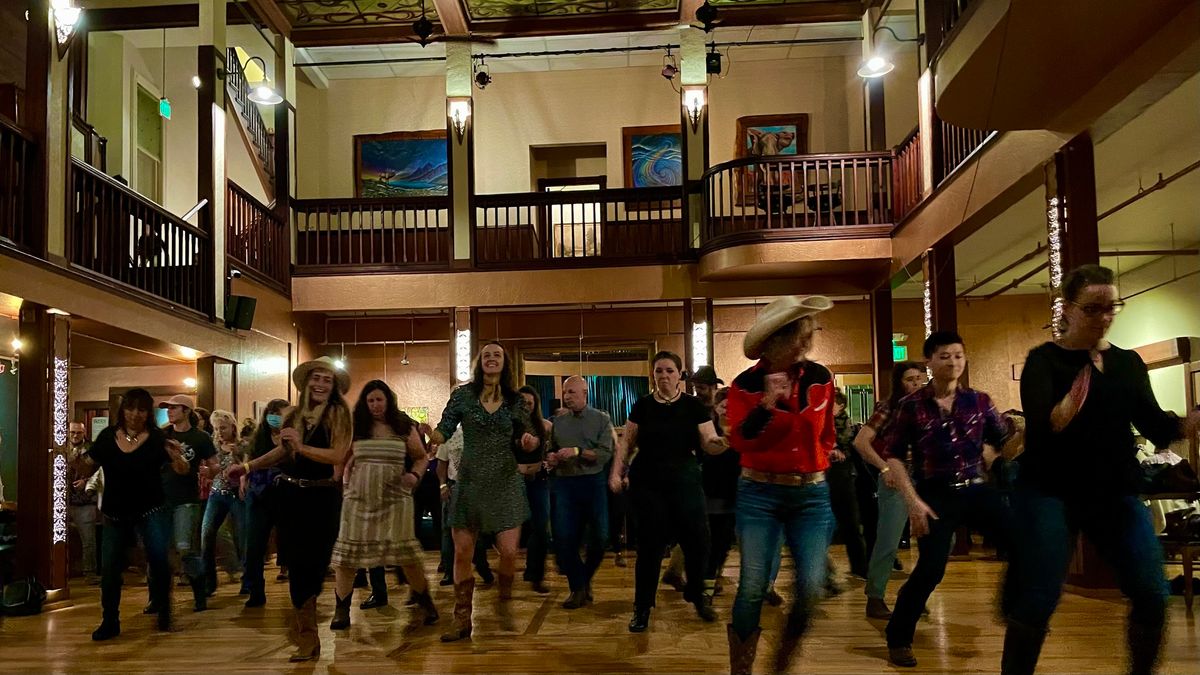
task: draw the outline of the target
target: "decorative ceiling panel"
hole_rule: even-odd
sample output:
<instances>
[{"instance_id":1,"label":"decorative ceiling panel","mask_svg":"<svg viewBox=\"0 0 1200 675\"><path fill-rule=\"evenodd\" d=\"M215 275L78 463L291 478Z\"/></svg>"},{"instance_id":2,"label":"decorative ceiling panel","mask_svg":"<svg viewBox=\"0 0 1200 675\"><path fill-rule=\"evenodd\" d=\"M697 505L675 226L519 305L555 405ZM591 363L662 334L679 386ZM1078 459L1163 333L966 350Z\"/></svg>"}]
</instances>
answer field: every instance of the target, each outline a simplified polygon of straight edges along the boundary
<instances>
[{"instance_id":1,"label":"decorative ceiling panel","mask_svg":"<svg viewBox=\"0 0 1200 675\"><path fill-rule=\"evenodd\" d=\"M678 11L678 0L461 0L472 20L490 20L537 17L591 16L620 13L634 13Z\"/></svg>"},{"instance_id":2,"label":"decorative ceiling panel","mask_svg":"<svg viewBox=\"0 0 1200 675\"><path fill-rule=\"evenodd\" d=\"M708 0L710 4L719 8L724 7L784 5L810 4L822 2L826 2L829 0Z\"/></svg>"},{"instance_id":3,"label":"decorative ceiling panel","mask_svg":"<svg viewBox=\"0 0 1200 675\"><path fill-rule=\"evenodd\" d=\"M422 0L276 0L277 5L289 16L295 28L366 25L410 24L422 15ZM432 0L424 0L425 13L430 21L437 21L437 14Z\"/></svg>"}]
</instances>

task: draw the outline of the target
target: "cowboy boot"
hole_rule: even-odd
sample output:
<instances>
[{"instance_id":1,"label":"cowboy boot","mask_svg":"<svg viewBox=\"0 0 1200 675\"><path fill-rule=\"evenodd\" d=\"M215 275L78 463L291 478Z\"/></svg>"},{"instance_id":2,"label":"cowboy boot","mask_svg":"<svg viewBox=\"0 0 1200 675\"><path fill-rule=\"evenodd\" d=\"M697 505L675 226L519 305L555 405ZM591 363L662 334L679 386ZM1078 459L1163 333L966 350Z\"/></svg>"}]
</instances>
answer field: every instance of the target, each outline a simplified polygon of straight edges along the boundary
<instances>
[{"instance_id":1,"label":"cowboy boot","mask_svg":"<svg viewBox=\"0 0 1200 675\"><path fill-rule=\"evenodd\" d=\"M792 660L794 653L807 629L809 623L807 614L801 615L791 612L781 633L780 640L774 659L774 672L786 672Z\"/></svg>"},{"instance_id":2,"label":"cowboy boot","mask_svg":"<svg viewBox=\"0 0 1200 675\"><path fill-rule=\"evenodd\" d=\"M1024 624L1010 619L1007 624L1004 641L1001 668L1001 675L1033 675L1043 643L1048 631Z\"/></svg>"},{"instance_id":3,"label":"cowboy boot","mask_svg":"<svg viewBox=\"0 0 1200 675\"><path fill-rule=\"evenodd\" d=\"M320 642L317 630L316 611L316 596L309 598L297 612L298 631L297 640L297 650L290 658L290 662L300 662L314 660L320 656Z\"/></svg>"},{"instance_id":4,"label":"cowboy boot","mask_svg":"<svg viewBox=\"0 0 1200 675\"><path fill-rule=\"evenodd\" d=\"M512 615L511 608L512 593L515 576L513 575L498 574L498 594L497 615L500 621L501 629L505 631L515 631L515 626Z\"/></svg>"},{"instance_id":5,"label":"cowboy boot","mask_svg":"<svg viewBox=\"0 0 1200 675\"><path fill-rule=\"evenodd\" d=\"M350 614L353 592L353 588L346 597L339 597L335 589L335 611L330 626L330 630L339 630L348 628L351 624Z\"/></svg>"},{"instance_id":6,"label":"cowboy boot","mask_svg":"<svg viewBox=\"0 0 1200 675\"><path fill-rule=\"evenodd\" d=\"M472 631L472 625L471 621L473 596L475 581L473 577L465 581L456 583L454 587L455 593L455 603L452 626L449 631L441 636L441 642L453 642L469 637Z\"/></svg>"},{"instance_id":7,"label":"cowboy boot","mask_svg":"<svg viewBox=\"0 0 1200 675\"><path fill-rule=\"evenodd\" d=\"M410 612L409 620L404 630L407 633L413 632L426 625L432 625L438 621L440 617L433 602L428 590L423 593L413 593L413 597L415 601Z\"/></svg>"},{"instance_id":8,"label":"cowboy boot","mask_svg":"<svg viewBox=\"0 0 1200 675\"><path fill-rule=\"evenodd\" d=\"M757 629L743 640L739 638L732 624L727 624L727 631L729 647L730 671L731 675L751 675L753 663L755 659L758 640L761 634L761 629Z\"/></svg>"}]
</instances>

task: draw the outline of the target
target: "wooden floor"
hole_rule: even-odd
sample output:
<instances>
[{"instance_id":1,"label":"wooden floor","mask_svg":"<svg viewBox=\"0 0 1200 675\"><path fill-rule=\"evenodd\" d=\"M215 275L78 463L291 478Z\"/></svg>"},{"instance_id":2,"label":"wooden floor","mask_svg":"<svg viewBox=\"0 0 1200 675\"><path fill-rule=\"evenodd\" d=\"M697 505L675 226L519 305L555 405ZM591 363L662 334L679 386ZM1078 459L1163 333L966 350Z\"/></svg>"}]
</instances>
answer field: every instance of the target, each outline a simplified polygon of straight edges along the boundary
<instances>
[{"instance_id":1,"label":"wooden floor","mask_svg":"<svg viewBox=\"0 0 1200 675\"><path fill-rule=\"evenodd\" d=\"M553 577L551 595L541 597L519 582L514 606L519 632L501 633L493 612L495 589L477 590L475 632L471 640L444 646L437 638L448 623L452 600L449 587L435 587L435 601L443 614L442 622L406 638L399 633L407 612L402 602L408 591L392 589L392 607L362 612L356 607L366 594L356 591L352 628L336 635L327 628L333 603L331 582L318 605L323 653L320 662L294 667L287 662L287 584L268 581L268 606L245 611L235 585L224 584L204 614L192 613L185 588L176 589L176 632L155 632L152 618L139 613L146 600L145 586L128 585L123 599L123 635L107 643L91 643L90 632L99 622L98 587L72 588L74 606L34 616L0 619L0 672L289 672L312 673L407 672L728 672L725 632L733 593L717 596L720 623L703 624L675 591L662 587L649 632L636 636L626 631L632 600L633 566L616 568L610 555L597 575L595 606L568 612L559 607L566 594L565 578ZM913 672L998 672L1003 632L994 619L993 599L1001 565L980 559L952 562L943 583L930 601L931 616L919 625L914 651L921 663ZM1095 599L1067 593L1060 606L1040 664L1042 673L1116 673L1122 670L1124 602L1118 598ZM808 673L872 673L900 671L887 664L881 623L863 618L862 582L845 581L846 592L825 602L793 671ZM1200 674L1200 637L1194 620L1185 616L1181 597L1170 598L1170 627L1163 672ZM765 672L784 609L764 607L764 634L755 672ZM904 575L897 573L889 587L889 605ZM901 552L906 569L912 568L912 553ZM436 559L430 553L428 569L432 580Z\"/></svg>"}]
</instances>

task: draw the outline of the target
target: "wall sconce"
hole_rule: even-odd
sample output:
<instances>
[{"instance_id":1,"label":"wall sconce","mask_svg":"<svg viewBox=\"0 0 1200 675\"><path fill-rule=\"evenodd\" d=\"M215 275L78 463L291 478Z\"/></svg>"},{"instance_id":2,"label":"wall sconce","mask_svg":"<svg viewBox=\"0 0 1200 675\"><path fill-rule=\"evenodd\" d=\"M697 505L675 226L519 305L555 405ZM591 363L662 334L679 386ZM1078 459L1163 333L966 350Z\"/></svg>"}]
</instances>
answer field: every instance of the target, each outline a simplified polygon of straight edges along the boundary
<instances>
[{"instance_id":1,"label":"wall sconce","mask_svg":"<svg viewBox=\"0 0 1200 675\"><path fill-rule=\"evenodd\" d=\"M261 57L253 56L247 60L247 64L257 61L260 65L263 75L263 79L253 86L247 79L247 87L249 91L249 100L259 104L271 106L281 103L283 100L282 96L273 88L269 84L270 81L266 74L267 71L265 62Z\"/></svg>"},{"instance_id":2,"label":"wall sconce","mask_svg":"<svg viewBox=\"0 0 1200 675\"><path fill-rule=\"evenodd\" d=\"M460 144L464 141L467 125L471 115L472 97L451 97L447 99L447 114L452 127Z\"/></svg>"},{"instance_id":3,"label":"wall sconce","mask_svg":"<svg viewBox=\"0 0 1200 675\"><path fill-rule=\"evenodd\" d=\"M188 377L183 380L183 385L189 389L195 389L198 383L197 379L192 377Z\"/></svg>"},{"instance_id":4,"label":"wall sconce","mask_svg":"<svg viewBox=\"0 0 1200 675\"><path fill-rule=\"evenodd\" d=\"M686 112L693 132L697 132L704 108L706 104L706 89L705 85L685 85L682 92L683 98L683 106Z\"/></svg>"},{"instance_id":5,"label":"wall sconce","mask_svg":"<svg viewBox=\"0 0 1200 675\"><path fill-rule=\"evenodd\" d=\"M455 341L456 352L455 356L456 366L456 379L458 383L465 383L471 380L471 330L457 330Z\"/></svg>"},{"instance_id":6,"label":"wall sconce","mask_svg":"<svg viewBox=\"0 0 1200 675\"><path fill-rule=\"evenodd\" d=\"M696 369L709 365L708 340L709 334L708 325L706 321L694 323L692 334L692 343L693 365Z\"/></svg>"},{"instance_id":7,"label":"wall sconce","mask_svg":"<svg viewBox=\"0 0 1200 675\"><path fill-rule=\"evenodd\" d=\"M74 0L52 0L51 4L55 26L55 30L59 59L63 58L75 33L75 28L79 25L82 9L74 6Z\"/></svg>"}]
</instances>

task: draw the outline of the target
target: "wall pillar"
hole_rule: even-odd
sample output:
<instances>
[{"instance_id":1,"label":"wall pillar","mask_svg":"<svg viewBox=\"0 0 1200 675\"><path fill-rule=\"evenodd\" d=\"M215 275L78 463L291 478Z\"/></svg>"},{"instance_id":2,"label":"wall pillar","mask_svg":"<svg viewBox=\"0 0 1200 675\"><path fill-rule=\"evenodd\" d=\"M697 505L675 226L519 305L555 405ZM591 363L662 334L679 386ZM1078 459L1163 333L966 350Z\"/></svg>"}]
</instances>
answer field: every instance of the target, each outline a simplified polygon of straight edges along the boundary
<instances>
[{"instance_id":1,"label":"wall pillar","mask_svg":"<svg viewBox=\"0 0 1200 675\"><path fill-rule=\"evenodd\" d=\"M36 142L38 155L28 176L28 188L31 199L28 213L30 232L29 245L34 255L44 258L47 254L48 224L48 193L50 183L63 182L64 176L52 181L48 165L48 118L51 113L50 96L51 60L55 58L56 42L53 36L54 29L49 0L33 0L29 3L26 57L24 126Z\"/></svg>"},{"instance_id":2,"label":"wall pillar","mask_svg":"<svg viewBox=\"0 0 1200 675\"><path fill-rule=\"evenodd\" d=\"M452 267L471 267L474 258L473 235L474 212L473 203L474 184L473 159L473 139L474 117L472 93L473 74L471 48L470 43L446 42L446 105L448 110L452 99L466 103L471 114L465 121L465 126L461 141L448 114L446 120L449 171L450 223L452 230L453 252Z\"/></svg>"},{"instance_id":3,"label":"wall pillar","mask_svg":"<svg viewBox=\"0 0 1200 675\"><path fill-rule=\"evenodd\" d=\"M295 241L291 215L291 202L294 196L295 177L294 154L294 136L297 94L294 61L294 44L286 37L278 34L275 38L276 57L274 66L275 84L284 101L274 107L274 187L273 192L275 200L274 209L276 217L284 223L289 242L290 260L295 263ZM290 279L290 267L287 273Z\"/></svg>"},{"instance_id":4,"label":"wall pillar","mask_svg":"<svg viewBox=\"0 0 1200 675\"><path fill-rule=\"evenodd\" d=\"M680 63L681 103L680 110L685 199L684 217L688 225L688 247L699 247L703 207L703 197L697 184L709 166L709 137L708 114L709 108L706 65L705 34L702 30L688 26L680 28ZM704 103L697 123L693 125L686 108L688 89L702 92Z\"/></svg>"},{"instance_id":5,"label":"wall pillar","mask_svg":"<svg viewBox=\"0 0 1200 675\"><path fill-rule=\"evenodd\" d=\"M205 259L213 274L211 281L212 303L208 312L211 318L223 319L225 298L227 294L226 272L225 215L226 178L225 167L225 82L217 78L217 71L226 69L226 0L199 0L199 30L197 70L201 85L197 92L198 99L197 148L197 200L208 200L207 206L199 211L197 225L209 235Z\"/></svg>"},{"instance_id":6,"label":"wall pillar","mask_svg":"<svg viewBox=\"0 0 1200 675\"><path fill-rule=\"evenodd\" d=\"M1084 132L1074 138L1060 149L1045 169L1045 180L1048 247L1052 301L1052 324L1055 335L1059 334L1063 299L1059 296L1063 274L1083 264L1099 264L1099 244L1093 143L1088 133Z\"/></svg>"},{"instance_id":7,"label":"wall pillar","mask_svg":"<svg viewBox=\"0 0 1200 675\"><path fill-rule=\"evenodd\" d=\"M456 307L450 311L450 339L448 352L450 380L452 386L457 386L471 380L472 374L473 359L477 350L476 346L480 339L478 328L478 311L472 308Z\"/></svg>"},{"instance_id":8,"label":"wall pillar","mask_svg":"<svg viewBox=\"0 0 1200 675\"><path fill-rule=\"evenodd\" d=\"M873 383L875 401L886 400L890 394L891 374L894 365L892 336L893 331L892 291L889 283L871 292L870 297L872 354L873 358Z\"/></svg>"},{"instance_id":9,"label":"wall pillar","mask_svg":"<svg viewBox=\"0 0 1200 675\"><path fill-rule=\"evenodd\" d=\"M53 604L69 599L68 516L65 449L70 418L69 396L70 330L68 317L50 313L45 306L23 302L19 314L19 331L22 347L19 358L18 500L20 504L17 519L18 542L17 557L18 576L35 576L50 591L46 602Z\"/></svg>"}]
</instances>

